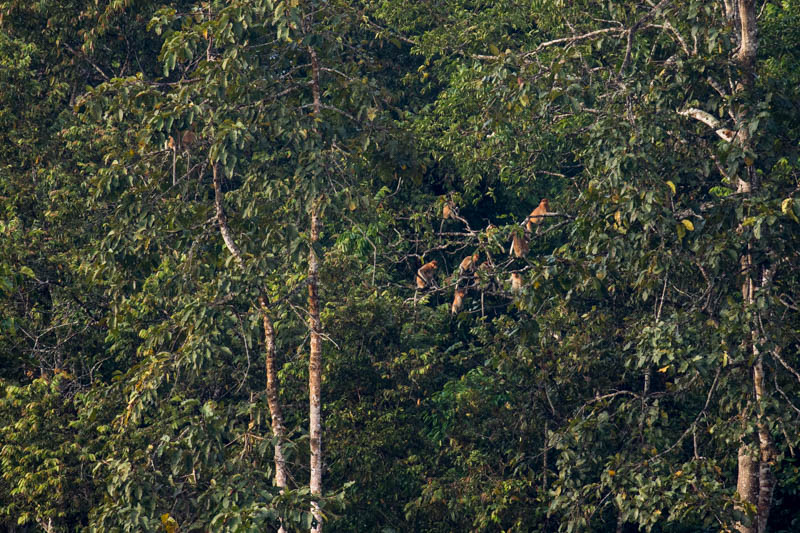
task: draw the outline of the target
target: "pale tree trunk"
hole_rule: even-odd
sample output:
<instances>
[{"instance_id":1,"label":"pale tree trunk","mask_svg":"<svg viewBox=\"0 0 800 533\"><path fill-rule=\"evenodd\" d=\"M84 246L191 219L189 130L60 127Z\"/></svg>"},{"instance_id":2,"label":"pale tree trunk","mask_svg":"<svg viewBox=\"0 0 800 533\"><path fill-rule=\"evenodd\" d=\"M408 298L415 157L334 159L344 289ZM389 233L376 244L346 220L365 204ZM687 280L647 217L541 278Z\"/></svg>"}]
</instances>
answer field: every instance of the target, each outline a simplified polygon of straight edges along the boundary
<instances>
[{"instance_id":1,"label":"pale tree trunk","mask_svg":"<svg viewBox=\"0 0 800 533\"><path fill-rule=\"evenodd\" d=\"M321 387L322 360L321 343L321 326L318 289L318 275L319 267L318 258L313 246L319 241L320 226L318 210L319 206L315 206L311 215L311 247L309 252L308 291L310 342L309 373L309 395L310 473L310 491L313 496L320 497L322 490L322 474L323 470L322 453ZM312 504L312 513L316 522L310 530L315 533L320 533L322 529L322 517L316 499Z\"/></svg>"},{"instance_id":2,"label":"pale tree trunk","mask_svg":"<svg viewBox=\"0 0 800 533\"><path fill-rule=\"evenodd\" d=\"M774 456L774 446L764 416L762 405L764 394L764 368L758 346L759 340L757 324L753 323L749 341L754 363L752 369L753 389L756 408L758 449L757 455L745 442L739 448L737 489L742 502L756 511L751 525L740 523L735 525L740 533L765 533L770 513L775 482L771 467ZM742 77L735 87L738 92L752 89L755 73L755 63L758 44L757 21L755 0L725 0L726 15L737 33L739 48L735 59ZM740 261L744 277L742 288L744 304L752 309L755 301L755 292L764 285L764 265L756 272L749 243ZM745 105L733 110L737 129L735 141L742 150L751 150L752 142L746 122L750 108ZM748 197L758 190L760 184L753 164L746 164L736 190Z\"/></svg>"},{"instance_id":3,"label":"pale tree trunk","mask_svg":"<svg viewBox=\"0 0 800 533\"><path fill-rule=\"evenodd\" d=\"M282 494L287 486L287 467L283 451L283 446L286 434L278 392L278 381L275 360L275 333L265 296L259 296L259 302L265 339L266 392L268 405L271 415L273 436L275 441L274 446L274 456L275 470L274 483ZM285 529L281 525L277 533L284 533Z\"/></svg>"},{"instance_id":4,"label":"pale tree trunk","mask_svg":"<svg viewBox=\"0 0 800 533\"><path fill-rule=\"evenodd\" d=\"M262 324L264 333L266 377L266 393L272 421L272 433L275 441L274 446L274 457L275 469L274 484L283 492L287 486L287 467L283 451L285 432L281 406L279 401L277 372L275 361L275 334L266 297L262 294L258 299L259 308L262 318ZM218 164L212 164L215 199L216 216L221 235L226 246L240 268L244 270L244 258L232 235L223 206L223 196L221 188L221 178ZM279 533L285 533L282 524L279 529Z\"/></svg>"},{"instance_id":5,"label":"pale tree trunk","mask_svg":"<svg viewBox=\"0 0 800 533\"><path fill-rule=\"evenodd\" d=\"M755 510L750 525L741 522L734 525L740 533L765 533L770 513L775 482L771 466L775 456L775 449L765 418L762 405L764 397L764 374L763 357L759 350L758 323L751 324L751 333L744 342L746 348L752 351L752 365L753 393L756 409L757 446L743 440L738 451L738 466L737 489L742 504L736 508L742 511ZM756 0L722 0L726 19L733 30L733 37L738 47L734 60L737 69L741 74L735 85L735 92L742 93L752 89L755 77L755 63L758 46ZM756 292L766 285L768 265L755 266L753 262L752 243L748 243L740 259L743 280L741 288L744 305L757 313L754 307ZM746 104L739 104L730 110L736 124L736 132L717 128L717 134L727 141L735 143L743 151L752 152L752 141L747 122L751 107ZM759 178L753 163L747 156L743 171L738 178L737 191L747 201L760 187ZM702 110L690 109L679 112L685 116L689 116L716 129L718 120ZM750 403L749 401L743 417L747 423Z\"/></svg>"},{"instance_id":6,"label":"pale tree trunk","mask_svg":"<svg viewBox=\"0 0 800 533\"><path fill-rule=\"evenodd\" d=\"M309 368L309 411L310 481L309 486L312 496L319 498L322 493L322 480L323 468L321 398L322 355L321 346L321 325L318 288L319 278L319 260L313 247L319 240L321 226L320 217L324 196L322 194L315 202L311 212L310 243L308 273L308 290L310 345ZM319 119L321 108L320 67L317 54L313 46L307 46L311 61L311 82L314 116ZM314 519L311 529L311 533L321 533L323 529L322 515L316 498L312 502L312 514ZM304 31L308 31L307 25L304 24ZM318 133L317 127L313 130Z\"/></svg>"}]
</instances>

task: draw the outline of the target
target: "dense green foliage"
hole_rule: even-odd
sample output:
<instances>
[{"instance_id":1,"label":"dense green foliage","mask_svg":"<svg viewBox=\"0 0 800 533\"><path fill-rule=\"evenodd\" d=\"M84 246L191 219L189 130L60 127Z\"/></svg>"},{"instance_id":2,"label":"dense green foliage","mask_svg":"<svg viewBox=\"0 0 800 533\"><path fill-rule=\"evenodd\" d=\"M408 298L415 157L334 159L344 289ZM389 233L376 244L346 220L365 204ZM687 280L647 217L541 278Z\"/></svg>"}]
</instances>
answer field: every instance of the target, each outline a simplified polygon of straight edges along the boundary
<instances>
[{"instance_id":1,"label":"dense green foliage","mask_svg":"<svg viewBox=\"0 0 800 533\"><path fill-rule=\"evenodd\" d=\"M759 2L758 49L753 84L735 59L740 43L720 1L635 2L550 0L475 2L205 0L168 3L0 0L0 529L11 531L246 531L309 530L307 257L311 203L323 197L320 292L324 333L323 403L326 530L339 532L562 531L731 531L757 513L737 496L737 452L768 434L775 450L769 461L776 482L769 531L800 530L800 298L800 4L795 0ZM267 403L259 297L267 297L276 332L281 402L288 434L289 491L273 487L273 440ZM228 222L245 261L238 267L220 233L211 176L214 163L224 172L223 189ZM546 196L553 214L529 234L529 253L517 258L508 251L512 235L524 235L522 221ZM414 290L416 268L434 258L439 263L434 287ZM691 107L713 116L734 138L685 113ZM483 267L459 278L459 262L477 251ZM319 60L320 110L315 114L311 50ZM763 360L765 391L754 392L753 368ZM469 285L462 309L451 313L454 290ZM760 185L744 193L736 184L747 175ZM754 298L743 296L742 285L757 279ZM521 274L524 288L512 291L510 274ZM442 220L446 204L458 215Z\"/></svg>"}]
</instances>

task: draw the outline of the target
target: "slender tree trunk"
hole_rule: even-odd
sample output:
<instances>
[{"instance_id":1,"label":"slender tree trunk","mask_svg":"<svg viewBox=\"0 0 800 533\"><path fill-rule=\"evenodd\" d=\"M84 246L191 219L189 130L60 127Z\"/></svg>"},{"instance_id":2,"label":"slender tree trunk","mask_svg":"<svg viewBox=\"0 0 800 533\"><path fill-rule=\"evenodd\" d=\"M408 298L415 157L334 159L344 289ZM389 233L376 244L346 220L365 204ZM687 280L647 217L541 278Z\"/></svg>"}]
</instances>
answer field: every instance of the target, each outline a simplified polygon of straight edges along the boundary
<instances>
[{"instance_id":1,"label":"slender tree trunk","mask_svg":"<svg viewBox=\"0 0 800 533\"><path fill-rule=\"evenodd\" d=\"M543 433L544 435L543 441L542 462L542 488L543 492L546 492L548 487L548 433L549 425L547 420L545 420Z\"/></svg>"},{"instance_id":2,"label":"slender tree trunk","mask_svg":"<svg viewBox=\"0 0 800 533\"><path fill-rule=\"evenodd\" d=\"M272 421L272 433L275 440L274 447L275 472L274 483L283 493L287 486L287 467L283 451L284 440L286 435L278 392L278 383L275 359L275 334L266 297L262 294L258 299L264 333L266 377L266 393ZM240 268L244 270L244 258L232 235L223 206L223 197L221 189L221 178L218 164L212 164L215 199L216 217L224 243ZM281 525L278 533L284 533L285 529Z\"/></svg>"},{"instance_id":3,"label":"slender tree trunk","mask_svg":"<svg viewBox=\"0 0 800 533\"><path fill-rule=\"evenodd\" d=\"M770 513L775 481L770 465L774 457L774 445L764 418L762 403L764 395L764 371L762 359L758 346L759 340L757 324L753 323L749 341L753 356L752 374L754 395L757 409L757 420L758 454L754 454L745 442L739 448L737 489L743 502L756 511L752 525L736 524L739 533L765 533ZM752 90L755 74L755 63L758 44L757 21L755 0L725 0L726 16L733 23L739 46L735 59L742 77L736 86L737 93ZM742 288L744 304L754 311L755 292L764 285L763 265L761 275L755 271L750 243L740 261L744 277ZM746 122L750 109L745 104L734 110L737 129L735 141L742 150L751 151L752 142ZM746 164L736 190L748 197L758 190L760 186L755 168L752 164Z\"/></svg>"},{"instance_id":4,"label":"slender tree trunk","mask_svg":"<svg viewBox=\"0 0 800 533\"><path fill-rule=\"evenodd\" d=\"M757 463L752 457L750 449L744 444L739 446L738 455L738 464L737 491L742 501L750 504L754 503L756 499L757 471L756 469ZM736 525L737 530L741 533L756 533L755 523L749 526L742 522ZM740 511L745 511L741 507Z\"/></svg>"},{"instance_id":5,"label":"slender tree trunk","mask_svg":"<svg viewBox=\"0 0 800 533\"><path fill-rule=\"evenodd\" d=\"M274 482L282 494L287 486L287 466L283 451L283 446L286 434L278 392L278 382L275 358L275 334L266 299L263 295L258 298L262 319L265 341L266 391L267 401L271 416L273 436L275 440L274 447L274 457L275 471ZM281 525L278 533L285 533L285 529Z\"/></svg>"},{"instance_id":6,"label":"slender tree trunk","mask_svg":"<svg viewBox=\"0 0 800 533\"><path fill-rule=\"evenodd\" d=\"M321 326L318 289L318 278L319 262L313 245L319 240L320 226L318 206L314 206L311 217L311 247L309 253L309 269L308 290L310 342L309 375L309 403L310 411L309 416L310 432L310 485L311 495L320 496L322 491L322 432L321 409L321 381L322 363L321 340ZM316 523L312 527L311 531L317 533L322 532L322 519L317 502L315 500L312 504L312 512Z\"/></svg>"},{"instance_id":7,"label":"slender tree trunk","mask_svg":"<svg viewBox=\"0 0 800 533\"><path fill-rule=\"evenodd\" d=\"M322 476L323 472L322 447L321 384L322 363L321 340L321 326L318 289L319 275L319 261L313 246L319 241L321 225L319 216L322 206L323 196L319 196L312 207L308 278L309 304L310 353L309 362L309 409L310 463L310 491L312 496L320 497L322 493ZM313 100L314 117L318 120L321 112L320 66L316 51L312 46L307 46L311 61L311 85ZM312 533L321 533L323 529L322 517L317 500L312 500L312 512L314 519L311 530ZM304 32L309 30L304 22ZM319 133L315 125L314 132Z\"/></svg>"},{"instance_id":8,"label":"slender tree trunk","mask_svg":"<svg viewBox=\"0 0 800 533\"><path fill-rule=\"evenodd\" d=\"M762 357L759 353L753 369L754 388L756 400L758 404L757 428L759 447L758 482L758 492L756 504L758 515L758 533L766 533L768 521L770 514L774 489L776 481L771 466L774 460L775 452L773 441L764 417L763 409L761 405L764 395L763 386L764 376ZM754 346L754 353L758 348Z\"/></svg>"}]
</instances>

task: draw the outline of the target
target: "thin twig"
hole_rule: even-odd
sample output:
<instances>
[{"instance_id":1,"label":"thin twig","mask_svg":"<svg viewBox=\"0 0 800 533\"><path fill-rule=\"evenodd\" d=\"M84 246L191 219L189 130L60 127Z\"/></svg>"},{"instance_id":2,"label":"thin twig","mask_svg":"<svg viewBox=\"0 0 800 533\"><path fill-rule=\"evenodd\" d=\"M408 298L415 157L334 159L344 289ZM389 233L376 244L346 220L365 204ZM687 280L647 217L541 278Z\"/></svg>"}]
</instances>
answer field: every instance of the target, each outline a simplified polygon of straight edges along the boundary
<instances>
[{"instance_id":1,"label":"thin twig","mask_svg":"<svg viewBox=\"0 0 800 533\"><path fill-rule=\"evenodd\" d=\"M83 58L86 61L101 75L104 80L109 81L109 76L104 73L105 72L84 53L80 53L74 49L68 44L66 42L62 42L62 45L69 51L76 56Z\"/></svg>"}]
</instances>

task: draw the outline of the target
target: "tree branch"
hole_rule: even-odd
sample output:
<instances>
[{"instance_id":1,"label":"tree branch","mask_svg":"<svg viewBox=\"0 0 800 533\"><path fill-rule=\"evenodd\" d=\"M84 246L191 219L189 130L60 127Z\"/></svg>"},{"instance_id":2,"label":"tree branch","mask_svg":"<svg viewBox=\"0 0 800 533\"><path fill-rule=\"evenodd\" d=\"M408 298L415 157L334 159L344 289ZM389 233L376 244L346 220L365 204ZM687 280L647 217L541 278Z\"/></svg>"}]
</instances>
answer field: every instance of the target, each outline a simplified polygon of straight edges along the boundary
<instances>
[{"instance_id":1,"label":"tree branch","mask_svg":"<svg viewBox=\"0 0 800 533\"><path fill-rule=\"evenodd\" d=\"M655 17L656 13L667 7L673 0L661 0L655 7L636 22L626 31L627 35L626 51L624 59L619 71L619 76L621 76L630 64L633 42L633 38L636 32L645 24Z\"/></svg>"},{"instance_id":2,"label":"tree branch","mask_svg":"<svg viewBox=\"0 0 800 533\"><path fill-rule=\"evenodd\" d=\"M109 81L109 76L104 73L105 72L85 54L84 53L80 53L64 42L61 42L63 46L74 55L83 59L93 67L101 76L105 81Z\"/></svg>"},{"instance_id":3,"label":"tree branch","mask_svg":"<svg viewBox=\"0 0 800 533\"><path fill-rule=\"evenodd\" d=\"M720 121L709 113L697 108L689 108L683 111L679 110L676 111L679 115L693 118L705 124L715 130L715 133L721 138L727 142L733 142L736 133L729 129L724 128L720 128Z\"/></svg>"},{"instance_id":4,"label":"tree branch","mask_svg":"<svg viewBox=\"0 0 800 533\"><path fill-rule=\"evenodd\" d=\"M223 195L221 189L221 183L218 163L212 164L213 180L213 184L215 195L215 200L216 216L220 231L226 246L240 267L244 267L244 262L242 254L234 239L230 230L225 212L222 204L223 200Z\"/></svg>"}]
</instances>

